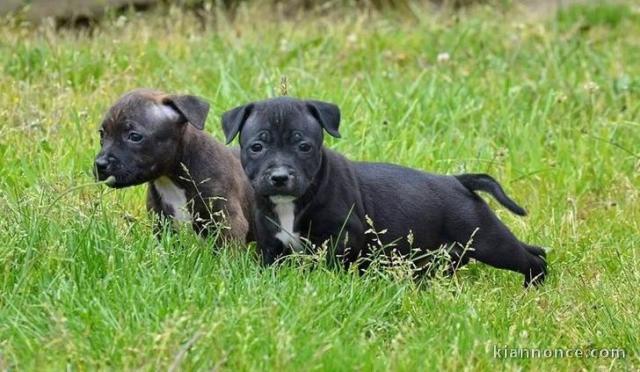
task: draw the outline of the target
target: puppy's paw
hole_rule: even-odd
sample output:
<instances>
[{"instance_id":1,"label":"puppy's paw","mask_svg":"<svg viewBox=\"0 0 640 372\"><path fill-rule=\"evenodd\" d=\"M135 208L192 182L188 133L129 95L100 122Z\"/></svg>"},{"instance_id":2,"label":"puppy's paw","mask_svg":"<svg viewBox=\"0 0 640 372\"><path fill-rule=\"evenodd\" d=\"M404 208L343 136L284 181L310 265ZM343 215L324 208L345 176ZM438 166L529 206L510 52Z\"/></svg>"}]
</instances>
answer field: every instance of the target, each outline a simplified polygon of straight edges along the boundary
<instances>
[{"instance_id":1,"label":"puppy's paw","mask_svg":"<svg viewBox=\"0 0 640 372\"><path fill-rule=\"evenodd\" d=\"M525 245L525 249L531 254L537 256L545 258L546 257L546 253L545 249L540 247L528 245Z\"/></svg>"},{"instance_id":2,"label":"puppy's paw","mask_svg":"<svg viewBox=\"0 0 640 372\"><path fill-rule=\"evenodd\" d=\"M527 287L532 286L530 285L537 286L543 284L547 272L546 253L542 248L530 246L526 246L527 250L530 253L529 258L529 267L526 273L524 273L525 279L524 286Z\"/></svg>"}]
</instances>

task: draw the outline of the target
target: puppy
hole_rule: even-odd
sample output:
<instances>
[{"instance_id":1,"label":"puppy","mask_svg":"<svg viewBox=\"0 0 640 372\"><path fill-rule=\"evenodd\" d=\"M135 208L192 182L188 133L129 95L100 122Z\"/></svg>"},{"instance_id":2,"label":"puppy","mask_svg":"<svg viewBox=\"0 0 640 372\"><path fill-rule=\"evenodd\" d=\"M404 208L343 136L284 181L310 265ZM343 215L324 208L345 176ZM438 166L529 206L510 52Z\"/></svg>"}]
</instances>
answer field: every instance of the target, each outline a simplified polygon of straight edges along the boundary
<instances>
[{"instance_id":1,"label":"puppy","mask_svg":"<svg viewBox=\"0 0 640 372\"><path fill-rule=\"evenodd\" d=\"M307 238L316 247L327 241L331 242L336 254L347 266L356 261L365 269L373 247L377 246L375 234L368 233L367 217L371 219L377 230L387 230L380 237L386 246L385 253L390 254L393 250L409 257L417 250L425 253L443 246L449 247L453 267L464 265L470 257L495 267L515 271L524 275L525 286L542 283L546 273L545 253L543 249L519 241L474 191L478 190L489 192L506 207L517 214L525 214L524 210L507 197L498 183L487 175L465 175L455 176L435 175L391 164L350 161L341 155L323 147L323 130L335 137L339 137L340 112L338 107L329 103L288 98L276 98L237 107L223 114L222 123L228 144L239 132L242 165L254 188L256 201L255 230L257 244L265 264L272 264L281 256L304 248L302 237ZM463 249L471 241L471 249Z\"/></svg>"},{"instance_id":2,"label":"puppy","mask_svg":"<svg viewBox=\"0 0 640 372\"><path fill-rule=\"evenodd\" d=\"M120 188L148 183L147 209L160 216L160 222L168 219L192 223L194 230L200 234L207 234L218 228L221 237L244 242L251 238L250 223L252 219L252 191L238 158L228 149L203 131L210 105L200 98L187 95L171 95L148 89L138 89L125 94L108 111L99 129L101 149L95 160L94 172L98 180L107 180L109 187Z\"/></svg>"}]
</instances>

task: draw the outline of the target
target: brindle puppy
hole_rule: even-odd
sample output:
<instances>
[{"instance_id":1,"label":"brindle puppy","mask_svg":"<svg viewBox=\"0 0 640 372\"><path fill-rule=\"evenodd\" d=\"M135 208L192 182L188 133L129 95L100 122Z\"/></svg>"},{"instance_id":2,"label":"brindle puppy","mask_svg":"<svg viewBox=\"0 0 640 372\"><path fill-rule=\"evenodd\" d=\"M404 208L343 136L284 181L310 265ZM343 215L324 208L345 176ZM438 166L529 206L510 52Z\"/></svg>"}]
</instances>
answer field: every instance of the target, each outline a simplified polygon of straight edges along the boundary
<instances>
[{"instance_id":1,"label":"brindle puppy","mask_svg":"<svg viewBox=\"0 0 640 372\"><path fill-rule=\"evenodd\" d=\"M101 143L102 147L95 160L95 175L100 180L110 179L109 187L119 188L148 183L147 209L166 219L191 222L195 231L202 234L210 233L213 229L226 225L220 232L224 238L232 238L244 242L251 239L252 199L252 188L243 172L237 155L203 131L209 106L202 98L186 95L169 95L155 90L139 89L125 94L108 111L100 128Z\"/></svg>"}]
</instances>

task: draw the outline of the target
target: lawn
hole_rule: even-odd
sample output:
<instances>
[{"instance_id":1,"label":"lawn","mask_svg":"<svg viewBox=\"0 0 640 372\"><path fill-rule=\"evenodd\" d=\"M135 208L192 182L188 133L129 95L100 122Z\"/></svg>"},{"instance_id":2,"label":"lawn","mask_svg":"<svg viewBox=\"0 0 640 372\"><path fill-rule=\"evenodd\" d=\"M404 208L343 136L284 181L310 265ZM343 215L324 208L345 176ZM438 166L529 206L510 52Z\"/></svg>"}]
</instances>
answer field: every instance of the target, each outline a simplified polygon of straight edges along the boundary
<instances>
[{"instance_id":1,"label":"lawn","mask_svg":"<svg viewBox=\"0 0 640 372\"><path fill-rule=\"evenodd\" d=\"M640 365L640 92L640 11L631 0L614 5L576 5L558 13L532 16L519 7L476 7L454 12L416 6L400 11L371 12L345 8L283 18L255 6L241 6L234 19L221 18L215 9L198 15L174 9L107 17L91 31L28 25L14 19L3 19L0 30L0 370L187 369L383 370L594 369L638 369ZM488 172L501 181L509 194L530 212L527 218L516 217L486 197L504 222L524 241L549 248L550 275L543 288L524 290L521 276L474 262L453 276L417 284L392 273L363 275L310 266L303 258L277 268L261 268L250 246L216 246L193 235L189 227L155 240L144 204L145 186L115 191L93 183L91 165L99 146L98 128L104 111L125 91L142 86L203 96L213 105L205 129L221 141L220 113L243 102L280 95L282 75L287 77L289 95L336 102L342 109L342 139L328 139L327 145L354 159L391 162L439 173ZM624 358L499 358L496 347L553 349L624 349Z\"/></svg>"}]
</instances>

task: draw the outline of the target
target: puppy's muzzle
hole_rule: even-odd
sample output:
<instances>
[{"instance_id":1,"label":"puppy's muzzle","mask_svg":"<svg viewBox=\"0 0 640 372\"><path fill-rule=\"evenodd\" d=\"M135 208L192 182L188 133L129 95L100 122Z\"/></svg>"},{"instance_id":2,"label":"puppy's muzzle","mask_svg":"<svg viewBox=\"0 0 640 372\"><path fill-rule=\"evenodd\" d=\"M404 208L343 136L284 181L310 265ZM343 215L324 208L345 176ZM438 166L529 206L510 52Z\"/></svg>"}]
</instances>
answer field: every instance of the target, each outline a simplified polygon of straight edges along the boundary
<instances>
[{"instance_id":1,"label":"puppy's muzzle","mask_svg":"<svg viewBox=\"0 0 640 372\"><path fill-rule=\"evenodd\" d=\"M101 158L96 159L95 163L95 167L98 172L102 172L106 171L109 165L109 163L108 159L104 157L99 157Z\"/></svg>"},{"instance_id":2,"label":"puppy's muzzle","mask_svg":"<svg viewBox=\"0 0 640 372\"><path fill-rule=\"evenodd\" d=\"M293 177L293 173L285 167L277 167L272 170L269 176L269 181L271 185L275 188L285 188L289 187Z\"/></svg>"},{"instance_id":3,"label":"puppy's muzzle","mask_svg":"<svg viewBox=\"0 0 640 372\"><path fill-rule=\"evenodd\" d=\"M106 155L101 155L96 158L94 165L94 175L100 180L106 179L110 174L113 170L114 166L117 162L117 161L114 157Z\"/></svg>"}]
</instances>

